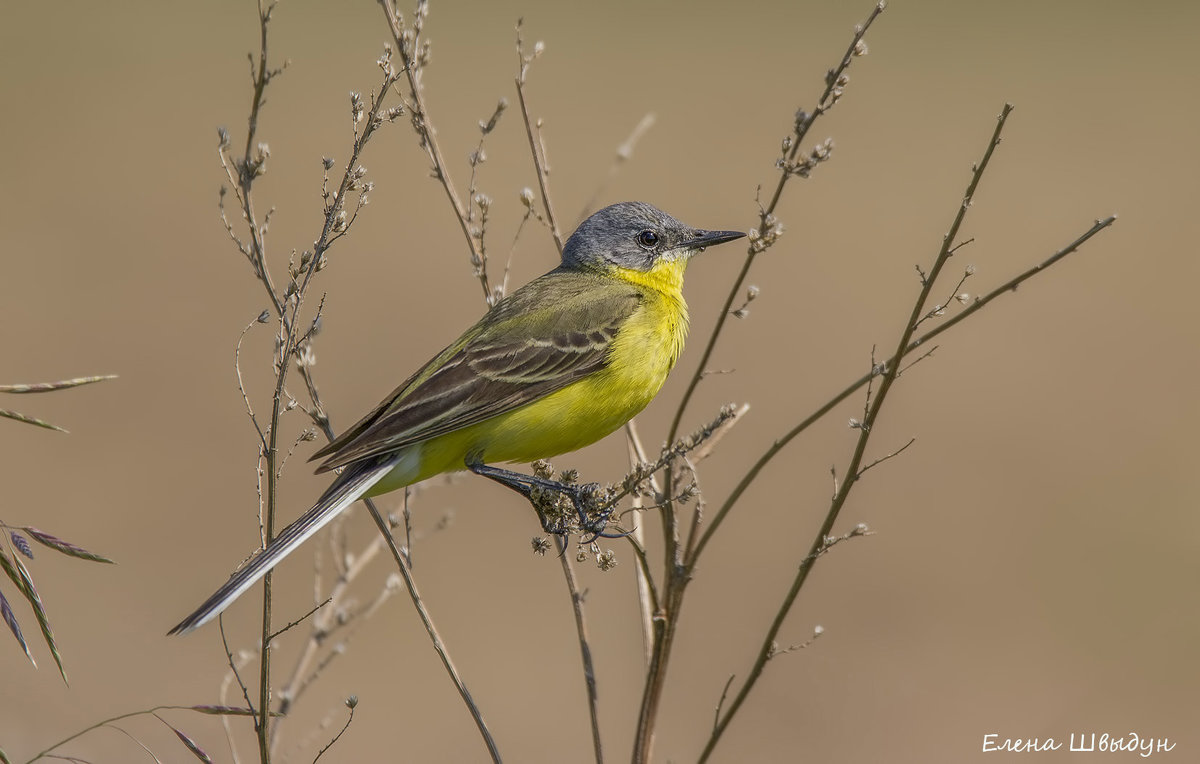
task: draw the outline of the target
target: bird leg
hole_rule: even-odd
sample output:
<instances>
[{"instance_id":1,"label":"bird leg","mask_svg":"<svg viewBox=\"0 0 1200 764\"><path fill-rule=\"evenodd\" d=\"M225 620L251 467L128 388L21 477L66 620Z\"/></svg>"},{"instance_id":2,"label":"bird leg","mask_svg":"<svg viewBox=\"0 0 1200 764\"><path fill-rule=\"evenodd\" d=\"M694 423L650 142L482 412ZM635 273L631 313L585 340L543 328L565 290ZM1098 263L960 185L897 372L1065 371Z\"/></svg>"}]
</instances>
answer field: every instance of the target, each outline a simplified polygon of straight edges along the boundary
<instances>
[{"instance_id":1,"label":"bird leg","mask_svg":"<svg viewBox=\"0 0 1200 764\"><path fill-rule=\"evenodd\" d=\"M543 528L549 534L564 535L569 531L563 521L551 518L543 509L534 494L535 489L562 494L570 499L577 513L581 529L593 535L589 542L597 537L611 538L625 535L603 533L613 508L607 508L594 520L588 517L587 505L595 503L593 497L598 493L599 485L595 483L573 485L487 465L480 462L467 462L466 467L474 473L491 479L519 493L528 500L537 512Z\"/></svg>"}]
</instances>

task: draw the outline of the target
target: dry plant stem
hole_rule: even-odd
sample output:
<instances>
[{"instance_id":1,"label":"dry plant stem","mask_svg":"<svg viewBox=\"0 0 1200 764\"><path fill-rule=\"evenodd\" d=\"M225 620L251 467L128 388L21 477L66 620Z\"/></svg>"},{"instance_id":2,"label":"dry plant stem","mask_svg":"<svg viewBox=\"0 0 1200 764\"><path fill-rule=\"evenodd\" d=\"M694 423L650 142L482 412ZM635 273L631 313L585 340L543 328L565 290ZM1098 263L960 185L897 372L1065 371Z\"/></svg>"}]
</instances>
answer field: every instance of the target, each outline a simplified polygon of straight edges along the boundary
<instances>
[{"instance_id":1,"label":"dry plant stem","mask_svg":"<svg viewBox=\"0 0 1200 764\"><path fill-rule=\"evenodd\" d=\"M341 729L318 753L314 759L312 764L316 764L321 758L341 737L346 731L352 722L354 714L355 706L348 702L349 714L347 719L344 725Z\"/></svg>"},{"instance_id":2,"label":"dry plant stem","mask_svg":"<svg viewBox=\"0 0 1200 764\"><path fill-rule=\"evenodd\" d=\"M410 596L435 649L473 718L493 761L497 764L501 763L501 757L495 742L483 719L481 712L467 689L451 659L449 654L436 629L420 595L407 560L392 536L388 523L371 499L363 499L381 534L383 534L386 542L399 568Z\"/></svg>"},{"instance_id":3,"label":"dry plant stem","mask_svg":"<svg viewBox=\"0 0 1200 764\"><path fill-rule=\"evenodd\" d=\"M556 535L554 538L571 601L581 652L582 665L585 679L595 758L597 764L603 764L603 755L598 713L598 697L596 677L592 655L587 635L586 623L583 606L583 595L580 591L572 569L570 560L566 554L567 546L563 537Z\"/></svg>"},{"instance_id":4,"label":"dry plant stem","mask_svg":"<svg viewBox=\"0 0 1200 764\"><path fill-rule=\"evenodd\" d=\"M320 236L314 244L311 258L306 267L293 299L290 320L285 311L281 316L281 326L287 329L279 359L279 368L273 400L268 457L268 496L266 532L268 541L273 537L274 517L278 471L275 465L278 457L277 435L279 418L282 409L287 372L292 358L303 338L297 332L298 320L310 283L331 243L345 234L354 218L339 228L339 216L344 208L347 194L360 178L356 170L362 152L374 131L381 124L379 117L387 92L397 75L385 73L383 83L375 94L361 134L357 134L349 160L333 201L328 207ZM263 647L263 662L268 660L271 635L269 595L264 594ZM269 695L264 692L259 709L261 719L265 720ZM263 580L269 587L270 573Z\"/></svg>"},{"instance_id":5,"label":"dry plant stem","mask_svg":"<svg viewBox=\"0 0 1200 764\"><path fill-rule=\"evenodd\" d=\"M539 133L530 116L524 90L527 71L537 53L536 46L534 55L526 57L521 36L521 21L517 22L517 50L519 58L519 70L515 81L521 112L527 135L538 181L547 221L558 253L562 254L564 245L551 200L548 185L548 169L545 158L545 151Z\"/></svg>"},{"instance_id":6,"label":"dry plant stem","mask_svg":"<svg viewBox=\"0 0 1200 764\"><path fill-rule=\"evenodd\" d=\"M251 717L256 717L257 713L249 696L248 689L242 679L235 659L229 646L223 623L223 618L218 616L218 624L223 646L230 670L222 682L218 697L223 705L226 701L226 693L231 682L236 681L241 691ZM240 764L240 758L235 744L232 726L228 716L222 716L222 726L226 735L226 741L230 749L231 761L235 764ZM240 656L242 665L248 663L252 658Z\"/></svg>"},{"instance_id":7,"label":"dry plant stem","mask_svg":"<svg viewBox=\"0 0 1200 764\"><path fill-rule=\"evenodd\" d=\"M259 112L263 103L265 91L274 73L268 67L268 27L275 3L266 6L259 0L258 7L260 34L260 49L257 67L252 63L253 82L254 86L245 146L241 168L235 177L233 170L226 162L222 151L222 162L237 193L244 217L250 231L252 246L247 254L255 270L256 275L264 285L278 315L284 315L284 307L274 286L266 264L265 242L258 223L250 190L256 175L247 169L252 166Z\"/></svg>"},{"instance_id":8,"label":"dry plant stem","mask_svg":"<svg viewBox=\"0 0 1200 764\"><path fill-rule=\"evenodd\" d=\"M396 563L410 597L435 650L455 687L473 719L494 762L500 763L501 759L497 746L484 720L481 712L455 666L435 626L416 585L408 557L397 544L391 532L390 524L372 499L364 497L363 501ZM301 370L314 405L313 420L331 442L334 438L334 432L325 411L309 369L305 367Z\"/></svg>"},{"instance_id":9,"label":"dry plant stem","mask_svg":"<svg viewBox=\"0 0 1200 764\"><path fill-rule=\"evenodd\" d=\"M392 0L380 0L408 78L413 124L432 163L435 177L442 183L472 254L474 262L485 263L470 229L468 217L450 179L423 97L423 90L420 80L422 69L418 60L420 37L426 3L421 0L415 16L411 36L406 35L403 21ZM454 668L416 593L415 585L382 517L372 508L372 514L381 532L386 535L400 565L414 602L447 669L472 713L495 761L499 762L499 754L478 710ZM562 241L555 222L546 184L544 161L536 145L522 88L527 62L520 48L520 38L518 32L518 51L522 64L517 81L522 113L527 129L547 216L558 251L562 252ZM597 760L602 756L595 702L594 672L590 668L590 656L582 616L582 601L573 596L576 609L576 624L584 655L585 673ZM490 305L494 295L484 267L479 271L485 299ZM568 576L568 587L574 586Z\"/></svg>"},{"instance_id":10,"label":"dry plant stem","mask_svg":"<svg viewBox=\"0 0 1200 764\"><path fill-rule=\"evenodd\" d=\"M412 38L406 40L404 23L395 6L395 0L379 0L401 59L408 83L412 123L431 162L434 176L443 186L470 250L472 262L484 264L479 268L479 278L485 299L490 301L493 297L493 291L488 279L484 256L471 232L467 210L455 189L436 137L428 110L424 102L421 80L423 69L418 60L421 26L420 15L427 4L424 0L418 0L418 18L414 23Z\"/></svg>"},{"instance_id":11,"label":"dry plant stem","mask_svg":"<svg viewBox=\"0 0 1200 764\"><path fill-rule=\"evenodd\" d=\"M889 363L882 375L881 382L864 420L858 430L857 442L843 481L832 498L829 509L814 540L809 553L800 564L795 577L766 635L750 671L728 708L714 727L699 760L707 761L724 732L754 686L772 655L777 636L808 575L824 547L841 510L861 475L861 467L875 423L893 385L899 376L900 363ZM972 202L976 188L991 159L1012 108L1011 104L1005 104L981 161L974 167L971 179L955 217L916 300L892 358L903 357L909 345L936 282L950 256L962 222Z\"/></svg>"},{"instance_id":12,"label":"dry plant stem","mask_svg":"<svg viewBox=\"0 0 1200 764\"><path fill-rule=\"evenodd\" d=\"M650 761L654 740L658 710L660 704L667 666L682 607L684 585L676 582L687 580L681 573L669 580L662 606L655 616L653 624L653 645L642 702L639 712L634 751L632 759L635 764L643 764Z\"/></svg>"},{"instance_id":13,"label":"dry plant stem","mask_svg":"<svg viewBox=\"0 0 1200 764\"><path fill-rule=\"evenodd\" d=\"M828 111L836 103L835 92L838 81L850 65L856 50L869 28L886 7L884 2L879 2L864 22L857 28L850 44L837 67L830 72L826 79L826 86L815 109L795 124L788 161L794 161L800 152L803 142L816 119ZM679 403L668 434L668 442L673 442L677 435L683 415L699 382L703 377L718 339L729 316L734 303L742 293L745 280L757 254L764 250L751 244L741 269L731 288L694 373ZM760 209L759 217L760 231L766 232L786 185L793 174L782 167L776 187L767 207Z\"/></svg>"},{"instance_id":14,"label":"dry plant stem","mask_svg":"<svg viewBox=\"0 0 1200 764\"><path fill-rule=\"evenodd\" d=\"M155 758L153 753L149 747L143 743L134 735L123 728L113 724L109 724L104 727L117 731L122 734L140 748L148 755ZM155 714L155 718L170 728L170 725ZM178 736L179 730L175 730Z\"/></svg>"},{"instance_id":15,"label":"dry plant stem","mask_svg":"<svg viewBox=\"0 0 1200 764\"><path fill-rule=\"evenodd\" d=\"M115 722L139 716L154 715L160 711L181 710L194 711L202 713L213 713L204 709L212 707L177 705L161 705L147 709L120 714L97 722L55 743L27 760L27 764L46 758L65 759L71 761L78 760L51 753L55 750L77 739L90 732L105 726L110 726ZM246 715L246 709L230 709L221 716L236 715Z\"/></svg>"},{"instance_id":16,"label":"dry plant stem","mask_svg":"<svg viewBox=\"0 0 1200 764\"><path fill-rule=\"evenodd\" d=\"M872 380L878 373L870 372L857 379L774 442L760 457L740 481L713 517L689 560L694 562L746 490L760 473L787 444ZM1024 271L977 299L967 308L923 335L911 340L904 352L904 357L922 347L937 336L973 315L999 296L1015 291L1022 283L1039 274L1065 257L1077 251L1084 243L1115 222L1117 216L1113 215L1096 221L1089 230L1042 262ZM899 364L903 357L894 355L884 363L884 367L890 368Z\"/></svg>"},{"instance_id":17,"label":"dry plant stem","mask_svg":"<svg viewBox=\"0 0 1200 764\"><path fill-rule=\"evenodd\" d=\"M267 68L267 28L273 4L264 8L260 2L260 56L254 75L254 90L245 156L236 175L222 145L221 160L235 188L252 239L249 247L238 239L226 221L227 230L254 267L255 274L266 289L280 323L277 375L264 452L267 480L267 494L264 535L267 541L273 538L276 492L279 417L282 411L286 377L292 357L308 336L297 333L297 323L310 282L330 245L345 233L355 218L346 221L342 215L348 193L361 179L358 161L364 147L381 121L380 114L386 95L401 75L382 63L385 73L383 83L374 96L361 133L356 129L353 149L337 191L327 197L325 221L308 262L301 265L300 279L294 279L286 299L275 290L266 265L264 231L255 214L251 186L258 173L253 162L257 121L267 83L276 72ZM494 760L499 761L498 751L477 709L457 673L421 601L406 560L389 532L388 525L372 501L365 502L399 566L410 594L438 652L477 723ZM269 762L271 742L269 732L271 615L271 575L264 577L264 594L259 708L256 726L261 762ZM314 419L331 438L332 434L306 367L301 366L315 406ZM462 220L461 212L430 131L427 138L435 164ZM411 69L411 53L397 36L405 71L414 90L414 102L420 105L420 89ZM395 16L385 1L390 21ZM485 294L489 291L484 277Z\"/></svg>"},{"instance_id":18,"label":"dry plant stem","mask_svg":"<svg viewBox=\"0 0 1200 764\"><path fill-rule=\"evenodd\" d=\"M759 228L764 238L751 244L738 275L730 290L692 376L680 401L668 432L667 442L675 442L686 409L709 364L713 352L735 302L742 293L744 284L756 256L768 246L772 239L765 234L774 226L774 212L792 174L785 165L795 160L813 123L837 102L844 73L859 50L862 39L875 20L884 11L885 3L880 1L862 24L857 27L850 44L837 66L827 74L825 88L814 109L794 122L790 150L781 166L776 188L767 206L759 211ZM662 609L656 618L654 652L647 674L634 742L633 762L646 762L650 759L659 703L665 684L666 670L685 589L689 580L689 568L680 550L678 525L673 502L669 501L662 514L664 528L665 562ZM668 466L665 484L669 488L674 483L673 468Z\"/></svg>"},{"instance_id":19,"label":"dry plant stem","mask_svg":"<svg viewBox=\"0 0 1200 764\"><path fill-rule=\"evenodd\" d=\"M332 608L317 612L332 602L340 602L348 587L377 555L383 545L381 541L367 546L360 555L356 555L350 567L340 573L326 600L314 608L308 615L315 615L310 633L300 656L293 666L291 673L280 689L279 694L280 699L279 712L285 718L307 684L306 678L312 665L325 641L337 627L336 614ZM271 733L273 754L279 742L282 724L277 722ZM277 637L282 630L271 637Z\"/></svg>"},{"instance_id":20,"label":"dry plant stem","mask_svg":"<svg viewBox=\"0 0 1200 764\"><path fill-rule=\"evenodd\" d=\"M235 185L251 237L254 268L256 275L263 284L281 320L281 334L288 333L285 306L275 289L266 264L265 241L254 210L251 187L256 175L250 170L257 131L258 116L271 75L268 65L268 30L273 4L266 6L259 0L258 5L260 36L260 48L243 160ZM259 714L254 722L261 763L266 764L270 761L269 723L270 717L270 648L272 592L272 577L269 572L263 579L263 598L261 632L262 647L260 659ZM286 353L281 363L269 428L269 443L266 449L267 469L267 500L263 537L267 543L273 538L276 496L275 462L282 382L288 365Z\"/></svg>"},{"instance_id":21,"label":"dry plant stem","mask_svg":"<svg viewBox=\"0 0 1200 764\"><path fill-rule=\"evenodd\" d=\"M645 552L645 532L641 523L637 522L628 538L635 551L639 564L635 571L635 579L637 590L643 641L644 662L647 667L652 658L653 618L657 605L657 597ZM636 423L636 419L632 419L625 426L631 468L648 461ZM635 511L642 506L641 495L634 495L632 505ZM655 494L659 493L657 481L652 474L650 480L651 489Z\"/></svg>"},{"instance_id":22,"label":"dry plant stem","mask_svg":"<svg viewBox=\"0 0 1200 764\"><path fill-rule=\"evenodd\" d=\"M235 189L251 239L249 247L240 241L226 220L226 227L234 241L251 262L255 274L267 292L280 323L276 381L267 428L267 443L262 455L266 462L266 502L263 520L263 536L266 543L273 539L277 494L278 431L286 379L292 358L302 338L297 332L297 323L307 290L330 244L346 232L349 226L342 214L347 193L361 181L357 163L362 150L381 121L378 116L386 94L398 75L385 66L384 81L375 97L361 134L356 130L353 150L337 192L327 207L321 233L314 244L310 261L301 267L302 277L297 284L294 278L287 295L282 296L276 291L268 269L264 237L266 224L261 225L254 208L252 186L255 179L261 175L265 151L255 152L258 119L267 85L279 71L268 68L268 28L274 4L265 5L259 1L260 48L257 67L253 66L254 90L248 125L245 153L240 163L230 161L227 156L228 140L223 136L219 152L222 163ZM268 572L263 581L259 708L255 726L259 745L260 760L265 764L270 760L270 684L272 576ZM260 435L264 430L254 421Z\"/></svg>"},{"instance_id":23,"label":"dry plant stem","mask_svg":"<svg viewBox=\"0 0 1200 764\"><path fill-rule=\"evenodd\" d=\"M595 759L598 764L604 760L598 715L598 695L595 671L588 639L582 597L566 554L566 543L562 537L554 536L571 601L580 646ZM526 73L534 56L526 57L523 49L520 20L517 22L517 46L519 69L515 82L522 116L539 185L548 226L559 254L563 253L563 243L553 208L548 186L548 170L545 163L544 148L531 120L524 91Z\"/></svg>"},{"instance_id":24,"label":"dry plant stem","mask_svg":"<svg viewBox=\"0 0 1200 764\"><path fill-rule=\"evenodd\" d=\"M249 696L248 688L242 679L231 650L229 646L223 623L223 618L218 617L218 624L223 646L227 659L231 674L238 684L248 708L253 716L258 712L254 709L254 705Z\"/></svg>"}]
</instances>

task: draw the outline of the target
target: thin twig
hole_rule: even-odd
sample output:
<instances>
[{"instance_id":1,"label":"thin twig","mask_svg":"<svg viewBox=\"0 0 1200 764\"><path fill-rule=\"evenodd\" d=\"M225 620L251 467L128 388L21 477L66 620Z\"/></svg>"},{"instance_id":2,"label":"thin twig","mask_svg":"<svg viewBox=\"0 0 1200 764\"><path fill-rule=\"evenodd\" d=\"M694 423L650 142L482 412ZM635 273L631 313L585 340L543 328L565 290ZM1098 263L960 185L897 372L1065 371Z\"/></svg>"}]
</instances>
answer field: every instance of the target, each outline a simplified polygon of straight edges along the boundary
<instances>
[{"instance_id":1,"label":"thin twig","mask_svg":"<svg viewBox=\"0 0 1200 764\"><path fill-rule=\"evenodd\" d=\"M133 742L154 760L155 764L162 764L161 760L152 752L150 748L135 736L123 728L114 724L108 724L104 727L120 732ZM156 714L151 714L165 725L174 729L164 720Z\"/></svg>"},{"instance_id":2,"label":"thin twig","mask_svg":"<svg viewBox=\"0 0 1200 764\"><path fill-rule=\"evenodd\" d=\"M743 403L736 407L731 417L720 424L709 438L691 454L691 459L697 463L709 458L721 440L741 419L750 409L750 403Z\"/></svg>"},{"instance_id":3,"label":"thin twig","mask_svg":"<svg viewBox=\"0 0 1200 764\"><path fill-rule=\"evenodd\" d=\"M800 651L809 647L824 634L824 629L820 624L814 627L812 635L806 640L802 642L793 644L786 647L781 647L777 644L773 644L770 652L769 659L773 659L779 656Z\"/></svg>"},{"instance_id":4,"label":"thin twig","mask_svg":"<svg viewBox=\"0 0 1200 764\"><path fill-rule=\"evenodd\" d=\"M567 546L563 536L555 535L554 537L571 601L581 653L582 666L584 675L595 759L598 764L603 763L603 753L598 715L598 696L596 675L587 633L586 621L583 606L583 595L580 591L569 559L566 554Z\"/></svg>"},{"instance_id":5,"label":"thin twig","mask_svg":"<svg viewBox=\"0 0 1200 764\"><path fill-rule=\"evenodd\" d=\"M353 719L358 700L356 696L351 696L345 704L349 710L348 718L339 732L334 736L332 740L321 749L313 761L314 764L335 744L346 731L350 725Z\"/></svg>"},{"instance_id":6,"label":"thin twig","mask_svg":"<svg viewBox=\"0 0 1200 764\"><path fill-rule=\"evenodd\" d=\"M319 610L329 604L333 601L333 597L329 597L313 607L303 615L295 619L271 635L272 641L279 636L295 627L299 625L312 616Z\"/></svg>"},{"instance_id":7,"label":"thin twig","mask_svg":"<svg viewBox=\"0 0 1200 764\"><path fill-rule=\"evenodd\" d=\"M562 254L564 246L562 237L553 208L548 186L549 169L545 158L545 146L542 140L540 130L542 123L540 119L535 124L530 115L525 95L526 74L532 61L542 53L542 42L535 43L533 52L527 56L524 51L522 35L522 21L518 20L516 27L516 44L519 60L518 74L515 81L522 117L524 122L541 194L547 222L558 253Z\"/></svg>"},{"instance_id":8,"label":"thin twig","mask_svg":"<svg viewBox=\"0 0 1200 764\"><path fill-rule=\"evenodd\" d=\"M902 376L910 369L922 361L932 356L940 346L934 346L900 369L899 375Z\"/></svg>"},{"instance_id":9,"label":"thin twig","mask_svg":"<svg viewBox=\"0 0 1200 764\"><path fill-rule=\"evenodd\" d=\"M246 651L239 652L240 661L236 662L230 650L223 631L223 620L218 616L218 623L222 630L222 639L227 658L229 662L230 670L222 680L218 696L221 703L227 706L227 697L230 683L236 680L242 692L251 721L257 723L257 715L249 698L247 687L241 678L237 664L245 665L254 659L254 655ZM221 721L233 764L240 764L240 756L234 741L234 736L230 716L222 714Z\"/></svg>"},{"instance_id":10,"label":"thin twig","mask_svg":"<svg viewBox=\"0 0 1200 764\"><path fill-rule=\"evenodd\" d=\"M388 547L398 567L412 601L438 655L476 724L494 761L500 762L498 749L483 719L482 714L454 665L418 590L412 572L408 554L396 544L389 524L372 499L364 497L363 501L380 531L380 541ZM324 413L324 408L315 384L306 370L302 370L316 411L321 413L312 418L329 441L334 440L334 431L328 417ZM365 565L374 555L375 544L371 544L356 560L356 565ZM357 568L347 572L346 578L350 579L357 575Z\"/></svg>"},{"instance_id":11,"label":"thin twig","mask_svg":"<svg viewBox=\"0 0 1200 764\"><path fill-rule=\"evenodd\" d=\"M903 446L881 457L862 467L858 472L856 478L861 478L864 473L876 466L897 456L901 453L909 448L915 442L915 438L911 438Z\"/></svg>"},{"instance_id":12,"label":"thin twig","mask_svg":"<svg viewBox=\"0 0 1200 764\"><path fill-rule=\"evenodd\" d=\"M797 158L803 142L816 119L828 111L840 99L846 84L845 72L854 57L865 53L864 35L885 7L882 1L877 4L863 24L858 27L839 64L827 74L825 88L812 113L797 111L792 134L784 140L778 164L780 172L774 194L766 207L760 207L758 228L754 231L740 271L733 283L699 360L680 400L668 431L667 442L673 442L679 431L684 414L698 384L709 367L713 351L757 255L773 244L783 230L774 214L786 184L793 175L806 177L813 166L828 158L832 143L826 142L813 149L811 155L798 165ZM650 760L659 705L665 685L666 671L684 595L692 570L680 547L675 507L669 504L662 513L665 554L662 609L655 623L654 651L646 676L635 735L632 757L634 764L643 764ZM672 467L668 466L666 485L673 485ZM711 526L697 543L701 545L711 531Z\"/></svg>"},{"instance_id":13,"label":"thin twig","mask_svg":"<svg viewBox=\"0 0 1200 764\"><path fill-rule=\"evenodd\" d=\"M718 726L721 715L722 708L727 697L729 689L736 677L736 674L731 674L723 687L722 691L714 710L713 727L714 731Z\"/></svg>"},{"instance_id":14,"label":"thin twig","mask_svg":"<svg viewBox=\"0 0 1200 764\"><path fill-rule=\"evenodd\" d=\"M809 131L816 120L831 109L840 98L845 85L844 74L854 58L865 51L862 41L867 31L886 7L884 2L879 2L863 23L856 28L852 40L837 67L827 74L825 88L812 112L799 111L787 143L790 152L780 162L780 174L771 200L764 208L760 208L757 235L751 242L741 269L732 286L703 352L677 408L669 430L668 440L673 440L678 431L685 411L709 361L735 301L739 295L755 257L772 244L778 233L778 225L773 216L788 182L796 173L788 171L788 164L794 162Z\"/></svg>"},{"instance_id":15,"label":"thin twig","mask_svg":"<svg viewBox=\"0 0 1200 764\"><path fill-rule=\"evenodd\" d=\"M265 240L254 210L251 188L254 181L263 171L268 151L265 145L255 148L259 112L263 102L266 88L272 76L268 63L268 27L274 4L266 6L259 0L258 7L260 39L257 69L251 59L254 87L244 153L235 178L224 154L229 140L223 134L219 154L241 203L245 221L250 231L252 246L250 258L256 275L265 288L280 319L280 336L290 333L284 304L276 291L266 264ZM270 650L272 587L272 577L269 572L263 579L263 593L258 715L255 725L261 763L266 764L270 761L269 733L270 711ZM267 462L267 498L262 527L264 547L273 538L276 495L274 467L279 419L279 393L275 397L269 427L269 441L262 456ZM280 387L288 366L285 353L279 371Z\"/></svg>"},{"instance_id":16,"label":"thin twig","mask_svg":"<svg viewBox=\"0 0 1200 764\"><path fill-rule=\"evenodd\" d=\"M259 437L260 445L260 450L264 451L267 447L267 438L258 422L244 385L240 364L240 350L245 336L256 323L265 323L264 317L268 315L265 310L257 319L248 323L241 333L235 346L235 371L238 388L243 400L246 411Z\"/></svg>"},{"instance_id":17,"label":"thin twig","mask_svg":"<svg viewBox=\"0 0 1200 764\"><path fill-rule=\"evenodd\" d=\"M461 678L425 607L406 559L396 544L385 519L371 499L364 499L374 521L382 534L399 568L410 596L432 643L451 679L475 722L493 761L500 764L501 758L495 742L483 719L482 714Z\"/></svg>"},{"instance_id":18,"label":"thin twig","mask_svg":"<svg viewBox=\"0 0 1200 764\"><path fill-rule=\"evenodd\" d=\"M936 305L920 319L918 321L918 326L928 320L944 316L945 310L951 300L957 299L962 295L959 291L968 278L974 274L973 268L967 268L954 288L950 292L950 296L944 301ZM953 255L958 249L974 240L973 238L952 247L949 254Z\"/></svg>"},{"instance_id":19,"label":"thin twig","mask_svg":"<svg viewBox=\"0 0 1200 764\"><path fill-rule=\"evenodd\" d=\"M899 373L899 363L889 363L869 412L858 431L856 446L845 472L846 477L830 503L829 509L812 544L810 553L801 564L765 636L754 663L729 707L710 736L700 757L699 762L707 761L728 726L757 682L773 653L777 636L796 599L827 540L837 519L860 475L861 465L878 416ZM945 264L949 259L960 227L970 206L979 183L997 146L1006 121L1012 110L1011 104L1005 104L980 162L974 166L972 176L954 219L905 324L893 356L902 358L913 337L930 295Z\"/></svg>"},{"instance_id":20,"label":"thin twig","mask_svg":"<svg viewBox=\"0 0 1200 764\"><path fill-rule=\"evenodd\" d=\"M47 758L64 758L51 752L77 739L90 732L105 726L112 726L114 722L140 716L155 715L158 711L183 710L209 714L218 713L223 716L228 715L246 715L245 709L217 709L211 706L165 705L160 705L151 708L119 714L97 722L62 739L36 754L28 760L28 764Z\"/></svg>"},{"instance_id":21,"label":"thin twig","mask_svg":"<svg viewBox=\"0 0 1200 764\"><path fill-rule=\"evenodd\" d=\"M627 539L634 550L639 564L635 570L635 582L637 591L642 636L644 664L649 665L651 656L653 635L653 618L658 606L654 582L645 550L645 532L642 523L636 521L634 527ZM625 430L631 469L647 461L646 451L642 444L636 424L636 419L632 419L625 425ZM641 494L634 494L631 504L635 510L640 509L642 505ZM659 491L656 478L652 473L649 480L652 491L657 495Z\"/></svg>"},{"instance_id":22,"label":"thin twig","mask_svg":"<svg viewBox=\"0 0 1200 764\"><path fill-rule=\"evenodd\" d=\"M902 356L889 358L883 365L890 367L900 363L903 358L981 310L999 296L1016 291L1019 286L1076 251L1091 238L1114 223L1118 216L1112 215L1097 221L1083 234L1045 260L1020 273L984 295L977 298L965 309L928 332L912 340ZM869 372L851 383L779 438L758 458L715 514L696 548L693 559L697 558L740 498L761 472L786 445L877 376Z\"/></svg>"},{"instance_id":23,"label":"thin twig","mask_svg":"<svg viewBox=\"0 0 1200 764\"><path fill-rule=\"evenodd\" d=\"M326 250L349 230L372 185L364 180L366 170L357 162L374 131L385 122L381 114L386 95L401 75L393 68L389 49L378 62L384 74L381 86L372 96L366 123L358 128L364 112L359 95L352 94L352 121L355 138L351 155L337 190L330 193L327 180L332 160L326 160L325 215L321 232L310 252L305 252L298 267L289 269L290 280L285 293L276 291L267 263L265 239L271 212L260 222L256 214L252 189L255 180L263 175L270 149L257 141L258 122L267 86L284 68L270 69L268 62L268 30L274 5L258 0L259 48L257 63L251 55L253 90L244 154L239 160L229 156L231 142L227 131L221 129L218 155L239 203L250 237L247 245L233 231L221 204L221 217L231 237L249 261L257 279L263 284L280 323L274 359L276 376L269 418L264 431L254 416L243 386L243 398L260 439L259 475L266 477L265 503L262 507L262 540L265 547L274 536L277 495L280 416L284 409L284 392L291 359L316 329L320 308L308 332L299 334L298 321L312 276L325 265ZM270 695L272 576L269 571L263 580L263 596L258 715L256 727L261 763L270 761ZM357 204L348 217L346 210L347 193L357 191Z\"/></svg>"},{"instance_id":24,"label":"thin twig","mask_svg":"<svg viewBox=\"0 0 1200 764\"><path fill-rule=\"evenodd\" d=\"M286 715L300 696L300 687L320 649L327 641L329 636L336 628L338 620L338 606L327 609L314 620L303 649L286 681L282 685L279 692L280 700L279 710ZM315 607L309 614L317 611L329 603L341 603L350 585L375 558L386 544L381 537L377 537L355 557L350 567L340 572L326 599ZM325 433L330 438L331 433Z\"/></svg>"},{"instance_id":25,"label":"thin twig","mask_svg":"<svg viewBox=\"0 0 1200 764\"><path fill-rule=\"evenodd\" d=\"M402 18L396 9L394 0L380 0L390 30L403 64L409 87L409 106L412 124L432 165L432 174L442 185L470 250L470 258L479 278L485 299L491 299L493 291L488 281L486 269L479 269L476 264L485 261L475 238L471 233L468 211L455 189L435 133L423 95L421 80L426 54L421 47L421 33L428 6L427 0L418 0L412 30L406 29Z\"/></svg>"},{"instance_id":26,"label":"thin twig","mask_svg":"<svg viewBox=\"0 0 1200 764\"><path fill-rule=\"evenodd\" d=\"M218 620L219 631L221 635L223 647L232 675L238 684L248 708L255 714L254 705L250 698L248 689L241 677L238 669L236 665L224 630L223 619L219 615ZM257 724L257 717L255 721Z\"/></svg>"}]
</instances>

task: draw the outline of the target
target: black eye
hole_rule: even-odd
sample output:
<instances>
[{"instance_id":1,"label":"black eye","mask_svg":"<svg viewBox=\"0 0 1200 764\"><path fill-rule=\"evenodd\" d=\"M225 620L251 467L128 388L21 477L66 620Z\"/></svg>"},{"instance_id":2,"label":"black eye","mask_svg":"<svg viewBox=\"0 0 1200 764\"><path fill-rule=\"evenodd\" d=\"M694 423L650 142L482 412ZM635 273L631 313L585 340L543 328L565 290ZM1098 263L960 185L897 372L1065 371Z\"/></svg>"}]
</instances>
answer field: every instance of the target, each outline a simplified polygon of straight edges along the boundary
<instances>
[{"instance_id":1,"label":"black eye","mask_svg":"<svg viewBox=\"0 0 1200 764\"><path fill-rule=\"evenodd\" d=\"M636 240L639 245L647 249L652 249L659 243L659 235L652 230L646 229L637 234Z\"/></svg>"}]
</instances>

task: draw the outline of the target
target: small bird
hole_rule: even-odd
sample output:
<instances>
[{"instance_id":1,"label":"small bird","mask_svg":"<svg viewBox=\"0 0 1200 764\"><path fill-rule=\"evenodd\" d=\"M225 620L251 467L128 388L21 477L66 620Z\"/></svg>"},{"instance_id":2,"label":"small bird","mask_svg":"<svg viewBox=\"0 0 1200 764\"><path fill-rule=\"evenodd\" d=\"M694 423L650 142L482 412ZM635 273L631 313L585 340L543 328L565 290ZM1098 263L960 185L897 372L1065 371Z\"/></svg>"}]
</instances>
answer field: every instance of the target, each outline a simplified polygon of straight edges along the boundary
<instances>
[{"instance_id":1,"label":"small bird","mask_svg":"<svg viewBox=\"0 0 1200 764\"><path fill-rule=\"evenodd\" d=\"M209 598L168 633L183 635L212 620L291 552L358 499L386 493L440 474L465 470L489 477L529 497L534 486L569 493L589 530L578 496L567 485L491 466L496 463L526 463L577 450L615 431L646 407L660 389L682 350L689 320L681 286L688 261L706 247L738 239L743 232L695 229L644 202L621 202L600 210L585 220L564 244L561 265L497 302L476 324L404 382L363 418L311 457L324 460L316 472L342 470L313 507L283 530Z\"/></svg>"}]
</instances>

